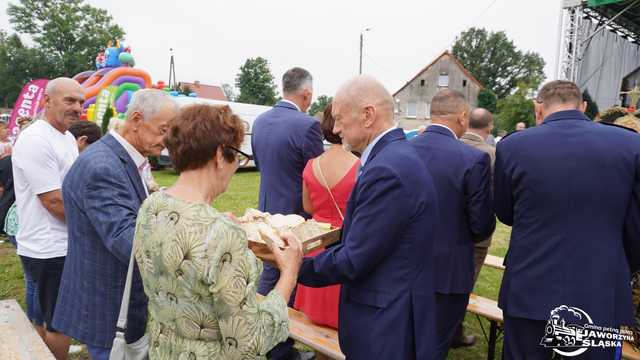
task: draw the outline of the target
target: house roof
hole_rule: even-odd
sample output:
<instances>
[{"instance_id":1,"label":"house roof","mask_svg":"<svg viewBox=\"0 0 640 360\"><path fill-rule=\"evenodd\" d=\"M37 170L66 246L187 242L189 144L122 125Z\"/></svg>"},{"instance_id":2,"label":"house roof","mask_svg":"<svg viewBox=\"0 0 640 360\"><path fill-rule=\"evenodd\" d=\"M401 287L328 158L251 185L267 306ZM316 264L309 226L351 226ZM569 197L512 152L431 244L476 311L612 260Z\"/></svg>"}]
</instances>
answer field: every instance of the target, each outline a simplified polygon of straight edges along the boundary
<instances>
[{"instance_id":1,"label":"house roof","mask_svg":"<svg viewBox=\"0 0 640 360\"><path fill-rule=\"evenodd\" d=\"M197 81L193 83L187 82L182 82L179 84L188 86L192 91L196 93L198 97L203 98L215 100L229 101L228 100L223 91L221 87L218 86L202 84Z\"/></svg>"},{"instance_id":2,"label":"house roof","mask_svg":"<svg viewBox=\"0 0 640 360\"><path fill-rule=\"evenodd\" d=\"M456 57L447 50L439 56L421 70L398 90L392 95L395 96L405 88L418 77L437 63L445 56L449 57L461 70L470 80L476 83L479 87L483 88L484 86L463 66Z\"/></svg>"}]
</instances>

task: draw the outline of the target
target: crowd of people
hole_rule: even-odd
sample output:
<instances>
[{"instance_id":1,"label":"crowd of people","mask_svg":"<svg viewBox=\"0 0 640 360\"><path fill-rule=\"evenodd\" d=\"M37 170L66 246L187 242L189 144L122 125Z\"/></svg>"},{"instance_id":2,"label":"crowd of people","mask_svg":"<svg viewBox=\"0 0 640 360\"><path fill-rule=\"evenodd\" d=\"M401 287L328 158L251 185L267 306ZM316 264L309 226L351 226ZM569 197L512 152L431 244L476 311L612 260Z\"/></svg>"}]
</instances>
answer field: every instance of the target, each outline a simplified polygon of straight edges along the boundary
<instances>
[{"instance_id":1,"label":"crowd of people","mask_svg":"<svg viewBox=\"0 0 640 360\"><path fill-rule=\"evenodd\" d=\"M303 256L300 240L290 233L283 236L286 248L269 245L271 254L258 258L249 248L247 236L234 217L210 206L225 191L240 162L245 126L229 107L200 104L179 108L166 93L151 88L135 92L122 127L102 136L97 126L79 120L85 92L76 81L62 77L47 84L44 114L22 130L14 146L5 157L11 160L16 204L7 219L6 232L15 238L27 281L27 314L57 360L66 359L71 337L85 344L92 360L107 360L120 337L131 346L148 350L150 359L310 359L314 354L296 350L288 336L288 306L304 312L313 322L338 329L341 350L348 359L445 359L450 348L472 345L475 337L465 334L462 325L468 302L489 247L497 219L513 228L498 302L504 314L504 359L552 359L552 349L540 345L550 313L561 304L585 310L597 325L615 328L635 324L630 279L640 264L640 136L631 130L591 122L583 113L585 108L578 86L565 80L544 84L535 100L536 126L503 136L496 147L490 145L494 118L487 109L473 108L462 93L445 88L431 100L431 125L410 141L394 124L394 99L381 83L370 76L358 76L342 84L319 121L306 114L313 96L313 77L303 68L292 68L283 75L283 99L255 120L252 137L253 160L260 172L259 210L271 213L296 214L342 228L340 242ZM166 146L179 177L171 187L159 191L151 176L147 157L159 154ZM619 348L591 348L578 359L614 359Z\"/></svg>"}]
</instances>

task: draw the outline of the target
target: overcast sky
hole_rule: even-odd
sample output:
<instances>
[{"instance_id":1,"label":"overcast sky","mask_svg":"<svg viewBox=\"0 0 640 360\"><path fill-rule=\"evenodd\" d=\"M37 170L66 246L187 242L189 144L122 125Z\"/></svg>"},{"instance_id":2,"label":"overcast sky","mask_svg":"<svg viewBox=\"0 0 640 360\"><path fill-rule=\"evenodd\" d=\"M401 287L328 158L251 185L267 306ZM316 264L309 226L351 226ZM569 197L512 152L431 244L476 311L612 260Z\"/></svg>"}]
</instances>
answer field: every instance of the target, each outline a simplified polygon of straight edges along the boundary
<instances>
[{"instance_id":1,"label":"overcast sky","mask_svg":"<svg viewBox=\"0 0 640 360\"><path fill-rule=\"evenodd\" d=\"M340 83L358 72L359 36L361 29L372 28L365 33L363 65L364 72L376 76L393 93L443 51L450 48L457 34L471 26L483 27L493 30L504 30L520 49L539 52L545 61L547 78L553 78L556 70L560 0L413 0L376 1L344 0L307 1L283 0L177 0L173 1L127 0L88 0L91 5L107 9L114 19L126 32L126 43L131 46L137 67L150 71L153 81L169 79L169 47L174 49L178 81L199 81L208 84L234 83L240 66L250 57L262 56L268 60L279 88L282 73L294 65L309 69L314 78L315 97L322 94L333 95ZM0 0L0 28L12 30L6 14L8 0Z\"/></svg>"}]
</instances>

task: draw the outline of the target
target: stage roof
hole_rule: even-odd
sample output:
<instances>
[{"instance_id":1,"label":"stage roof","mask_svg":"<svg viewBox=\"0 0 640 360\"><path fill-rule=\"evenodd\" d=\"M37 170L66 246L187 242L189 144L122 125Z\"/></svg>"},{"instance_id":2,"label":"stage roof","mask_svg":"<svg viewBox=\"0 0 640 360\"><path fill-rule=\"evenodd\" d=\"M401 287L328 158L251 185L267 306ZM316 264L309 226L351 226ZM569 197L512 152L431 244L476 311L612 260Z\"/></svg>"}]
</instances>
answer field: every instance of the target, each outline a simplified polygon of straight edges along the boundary
<instances>
[{"instance_id":1,"label":"stage roof","mask_svg":"<svg viewBox=\"0 0 640 360\"><path fill-rule=\"evenodd\" d=\"M632 33L636 41L640 39L640 0L588 0L588 7L599 14L605 19L611 19L631 5L633 5L621 15L614 20L614 23L619 26Z\"/></svg>"}]
</instances>

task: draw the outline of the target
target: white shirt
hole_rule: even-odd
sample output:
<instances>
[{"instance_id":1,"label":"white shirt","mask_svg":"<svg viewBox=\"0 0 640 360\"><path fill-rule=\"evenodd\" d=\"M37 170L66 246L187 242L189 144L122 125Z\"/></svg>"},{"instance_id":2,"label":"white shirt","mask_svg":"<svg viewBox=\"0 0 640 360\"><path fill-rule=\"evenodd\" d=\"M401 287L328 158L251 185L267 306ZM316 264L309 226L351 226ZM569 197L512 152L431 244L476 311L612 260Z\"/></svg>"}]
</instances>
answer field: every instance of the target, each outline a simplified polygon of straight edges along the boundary
<instances>
[{"instance_id":1,"label":"white shirt","mask_svg":"<svg viewBox=\"0 0 640 360\"><path fill-rule=\"evenodd\" d=\"M134 162L138 170L138 172L142 181L145 192L147 196L149 195L148 191L147 182L148 176L151 175L151 169L147 159L136 149L123 137L119 133L114 130L110 130L110 134L123 146L128 154Z\"/></svg>"},{"instance_id":2,"label":"white shirt","mask_svg":"<svg viewBox=\"0 0 640 360\"><path fill-rule=\"evenodd\" d=\"M286 99L283 99L280 101L288 103L292 105L299 111L301 111L301 110L298 105L291 101Z\"/></svg>"},{"instance_id":3,"label":"white shirt","mask_svg":"<svg viewBox=\"0 0 640 360\"><path fill-rule=\"evenodd\" d=\"M19 229L16 236L18 246L17 251L18 255L34 258L43 259L66 256L67 252L68 237L66 223L60 220L48 211L39 199L37 195L60 189L65 176L78 155L77 143L73 135L67 131L63 134L50 125L47 121L40 119L25 129L18 138L14 147L12 159L15 192L19 223Z\"/></svg>"},{"instance_id":4,"label":"white shirt","mask_svg":"<svg viewBox=\"0 0 640 360\"><path fill-rule=\"evenodd\" d=\"M432 124L429 126L439 126L444 128L450 131L457 140L458 138L458 137L453 130L448 127L448 126L440 124Z\"/></svg>"}]
</instances>

